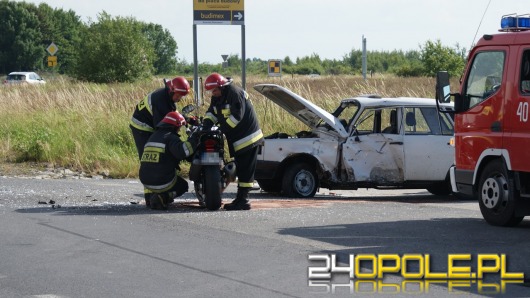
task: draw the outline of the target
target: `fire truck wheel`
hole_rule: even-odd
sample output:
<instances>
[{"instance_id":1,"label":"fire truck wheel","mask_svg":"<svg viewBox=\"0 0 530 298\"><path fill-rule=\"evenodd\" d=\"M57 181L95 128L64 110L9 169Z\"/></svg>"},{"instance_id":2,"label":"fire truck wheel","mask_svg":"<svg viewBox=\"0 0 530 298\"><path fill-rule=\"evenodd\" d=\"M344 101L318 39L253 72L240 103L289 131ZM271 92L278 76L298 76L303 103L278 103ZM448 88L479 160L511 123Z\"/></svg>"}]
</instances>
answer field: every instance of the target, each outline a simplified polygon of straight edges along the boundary
<instances>
[{"instance_id":1,"label":"fire truck wheel","mask_svg":"<svg viewBox=\"0 0 530 298\"><path fill-rule=\"evenodd\" d=\"M513 181L509 179L508 172L504 164L501 160L495 160L486 165L481 175L479 184L477 189L480 209L484 218L489 224L497 226L515 226L523 220L523 217L515 216L516 196Z\"/></svg>"}]
</instances>

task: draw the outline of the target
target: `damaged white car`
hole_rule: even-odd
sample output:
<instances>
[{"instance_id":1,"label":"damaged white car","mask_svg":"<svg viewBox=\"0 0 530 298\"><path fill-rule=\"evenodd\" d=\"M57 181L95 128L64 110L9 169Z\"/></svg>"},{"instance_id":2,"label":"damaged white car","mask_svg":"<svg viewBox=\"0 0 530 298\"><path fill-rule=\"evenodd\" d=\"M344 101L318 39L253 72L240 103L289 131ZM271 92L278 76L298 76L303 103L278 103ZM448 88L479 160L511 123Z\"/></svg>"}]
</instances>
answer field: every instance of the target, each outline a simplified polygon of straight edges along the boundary
<instances>
[{"instance_id":1,"label":"damaged white car","mask_svg":"<svg viewBox=\"0 0 530 298\"><path fill-rule=\"evenodd\" d=\"M272 84L261 84L253 87L259 92L311 128L311 131L300 132L293 136L277 133L267 137L259 153L255 178L264 192L278 192L289 197L313 197L319 188L354 190L360 188L423 188L436 195L445 195L452 194L448 174L454 159L454 148L449 144L453 134L453 121L449 114L439 113L434 100L422 98L383 98L373 95L344 99L333 113L328 112L284 87ZM442 105L441 109L452 110L452 105Z\"/></svg>"}]
</instances>

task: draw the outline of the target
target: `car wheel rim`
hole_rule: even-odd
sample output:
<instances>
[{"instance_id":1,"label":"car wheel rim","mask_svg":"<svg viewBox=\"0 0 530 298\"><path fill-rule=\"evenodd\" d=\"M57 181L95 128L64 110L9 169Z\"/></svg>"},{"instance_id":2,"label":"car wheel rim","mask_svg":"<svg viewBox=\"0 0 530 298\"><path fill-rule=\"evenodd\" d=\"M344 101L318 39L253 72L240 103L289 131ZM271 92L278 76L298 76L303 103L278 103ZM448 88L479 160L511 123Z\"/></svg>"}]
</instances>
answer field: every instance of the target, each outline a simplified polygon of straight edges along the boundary
<instances>
[{"instance_id":1,"label":"car wheel rim","mask_svg":"<svg viewBox=\"0 0 530 298\"><path fill-rule=\"evenodd\" d=\"M307 196L311 194L313 190L315 182L314 179L313 175L308 171L304 170L301 170L295 177L295 188L299 194L303 196Z\"/></svg>"},{"instance_id":2,"label":"car wheel rim","mask_svg":"<svg viewBox=\"0 0 530 298\"><path fill-rule=\"evenodd\" d=\"M494 209L500 206L500 203L508 197L508 187L506 179L502 175L497 177L491 177L485 180L481 190L481 198L484 205L489 209Z\"/></svg>"}]
</instances>

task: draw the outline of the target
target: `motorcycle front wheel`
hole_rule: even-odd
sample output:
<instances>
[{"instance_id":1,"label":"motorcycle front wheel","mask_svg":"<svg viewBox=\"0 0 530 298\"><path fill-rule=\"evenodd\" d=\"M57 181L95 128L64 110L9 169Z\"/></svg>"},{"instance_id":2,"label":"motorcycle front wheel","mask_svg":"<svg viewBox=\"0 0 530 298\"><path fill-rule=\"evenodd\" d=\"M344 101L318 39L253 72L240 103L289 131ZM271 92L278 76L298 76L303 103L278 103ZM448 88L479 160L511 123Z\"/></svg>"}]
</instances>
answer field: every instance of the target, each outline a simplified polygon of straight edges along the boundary
<instances>
[{"instance_id":1,"label":"motorcycle front wheel","mask_svg":"<svg viewBox=\"0 0 530 298\"><path fill-rule=\"evenodd\" d=\"M218 210L221 206L222 201L221 197L222 189L222 182L220 170L218 166L203 166L204 176L203 187L204 201L205 205L208 210Z\"/></svg>"}]
</instances>

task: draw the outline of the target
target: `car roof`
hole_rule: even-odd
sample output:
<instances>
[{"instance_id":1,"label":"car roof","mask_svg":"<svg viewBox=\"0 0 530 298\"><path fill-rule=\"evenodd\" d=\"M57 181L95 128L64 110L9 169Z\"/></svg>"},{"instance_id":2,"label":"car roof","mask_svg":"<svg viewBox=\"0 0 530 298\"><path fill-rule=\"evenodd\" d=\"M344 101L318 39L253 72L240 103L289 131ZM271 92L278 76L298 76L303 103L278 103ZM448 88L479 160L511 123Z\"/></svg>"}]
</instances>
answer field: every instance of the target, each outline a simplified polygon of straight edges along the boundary
<instances>
[{"instance_id":1,"label":"car roof","mask_svg":"<svg viewBox=\"0 0 530 298\"><path fill-rule=\"evenodd\" d=\"M358 97L343 99L342 102L356 102L360 103L363 107L371 107L394 106L436 106L436 102L435 99L424 98L408 97L387 98L369 97L362 96ZM452 106L452 104L443 104L443 106Z\"/></svg>"},{"instance_id":2,"label":"car roof","mask_svg":"<svg viewBox=\"0 0 530 298\"><path fill-rule=\"evenodd\" d=\"M22 75L34 73L35 72L25 72L19 71L21 72L12 72L7 75Z\"/></svg>"}]
</instances>

